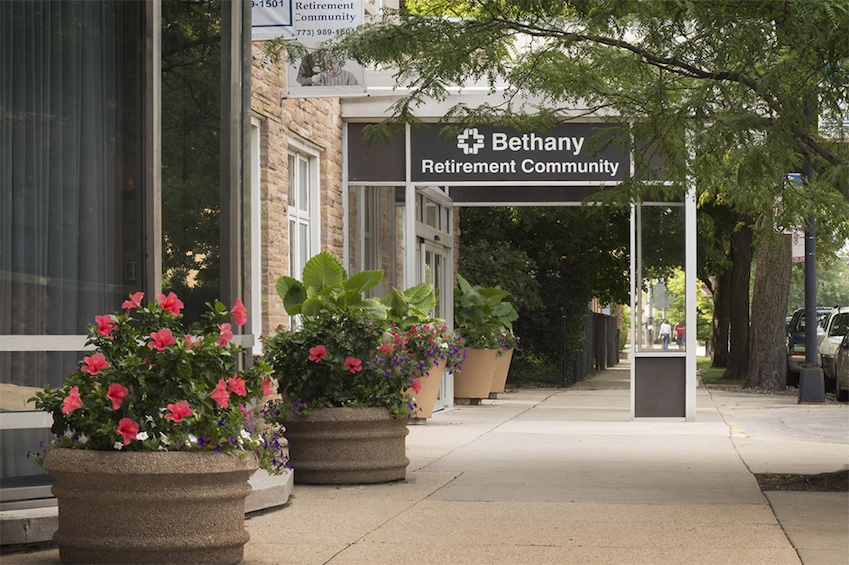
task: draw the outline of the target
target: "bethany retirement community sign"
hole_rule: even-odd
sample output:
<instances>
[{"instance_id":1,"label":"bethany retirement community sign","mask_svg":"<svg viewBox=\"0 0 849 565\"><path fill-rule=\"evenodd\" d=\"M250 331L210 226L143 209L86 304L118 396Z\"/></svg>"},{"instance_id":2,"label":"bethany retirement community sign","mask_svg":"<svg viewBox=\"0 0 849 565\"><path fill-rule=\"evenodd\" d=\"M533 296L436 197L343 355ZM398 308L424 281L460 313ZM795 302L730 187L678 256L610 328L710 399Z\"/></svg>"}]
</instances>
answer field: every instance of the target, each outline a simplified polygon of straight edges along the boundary
<instances>
[{"instance_id":1,"label":"bethany retirement community sign","mask_svg":"<svg viewBox=\"0 0 849 565\"><path fill-rule=\"evenodd\" d=\"M411 181L416 182L453 183L463 182L478 183L539 182L585 182L595 184L613 184L627 178L631 172L628 151L615 143L604 143L611 138L604 131L604 124L571 123L560 125L543 133L527 132L491 126L470 127L451 137L439 135L440 127L435 125L411 129Z\"/></svg>"}]
</instances>

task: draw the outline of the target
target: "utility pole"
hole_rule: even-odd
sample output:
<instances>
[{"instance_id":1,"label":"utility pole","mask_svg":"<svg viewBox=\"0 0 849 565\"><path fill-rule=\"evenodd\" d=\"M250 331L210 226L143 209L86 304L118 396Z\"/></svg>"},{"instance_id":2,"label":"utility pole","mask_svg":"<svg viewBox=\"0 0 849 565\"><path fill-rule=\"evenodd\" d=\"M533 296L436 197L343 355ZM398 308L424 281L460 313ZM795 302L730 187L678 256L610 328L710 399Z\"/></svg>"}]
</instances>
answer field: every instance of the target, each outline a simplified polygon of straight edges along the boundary
<instances>
[{"instance_id":1,"label":"utility pole","mask_svg":"<svg viewBox=\"0 0 849 565\"><path fill-rule=\"evenodd\" d=\"M823 403L825 399L825 392L823 371L819 362L817 332L817 321L816 264L816 246L815 242L816 230L815 219L813 215L809 215L805 235L805 262L804 266L805 278L805 363L800 373L799 392L799 403ZM813 167L806 157L802 172L803 190L806 190L813 177ZM812 113L810 105L805 108L805 116L810 120Z\"/></svg>"}]
</instances>

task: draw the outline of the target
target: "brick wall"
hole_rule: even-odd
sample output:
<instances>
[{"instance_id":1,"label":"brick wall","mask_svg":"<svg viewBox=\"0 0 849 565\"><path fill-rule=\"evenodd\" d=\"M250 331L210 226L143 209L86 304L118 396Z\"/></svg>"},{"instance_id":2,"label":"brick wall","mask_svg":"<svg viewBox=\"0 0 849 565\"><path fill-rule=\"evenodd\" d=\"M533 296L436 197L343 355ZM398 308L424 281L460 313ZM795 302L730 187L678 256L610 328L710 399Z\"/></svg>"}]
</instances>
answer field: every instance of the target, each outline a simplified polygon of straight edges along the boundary
<instances>
[{"instance_id":1,"label":"brick wall","mask_svg":"<svg viewBox=\"0 0 849 565\"><path fill-rule=\"evenodd\" d=\"M262 276L261 285L263 317L262 324L264 334L280 325L288 325L288 318L275 289L275 281L280 276L289 274L288 201L288 153L290 138L316 148L319 153L320 219L321 234L320 249L328 251L341 260L344 242L344 226L342 200L342 131L341 108L339 98L286 99L285 64L270 64L264 58L259 43L253 43L251 108L253 116L260 120L260 163L262 256Z\"/></svg>"}]
</instances>

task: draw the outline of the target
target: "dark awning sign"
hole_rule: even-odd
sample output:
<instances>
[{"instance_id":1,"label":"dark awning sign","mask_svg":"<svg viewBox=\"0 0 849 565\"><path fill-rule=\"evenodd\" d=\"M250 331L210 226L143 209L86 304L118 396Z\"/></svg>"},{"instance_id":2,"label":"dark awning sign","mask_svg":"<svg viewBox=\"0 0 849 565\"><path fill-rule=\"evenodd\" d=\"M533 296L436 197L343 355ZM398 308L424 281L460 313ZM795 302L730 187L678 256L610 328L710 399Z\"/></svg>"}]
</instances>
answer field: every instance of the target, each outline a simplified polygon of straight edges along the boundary
<instances>
[{"instance_id":1,"label":"dark awning sign","mask_svg":"<svg viewBox=\"0 0 849 565\"><path fill-rule=\"evenodd\" d=\"M411 128L411 181L416 182L447 183L468 182L478 183L521 182L558 182L577 181L613 184L630 176L630 164L628 152L615 142L609 142L613 134L605 124L570 123L560 125L543 133L521 132L513 129L490 126L470 127L453 136L440 135L440 126L432 125Z\"/></svg>"}]
</instances>

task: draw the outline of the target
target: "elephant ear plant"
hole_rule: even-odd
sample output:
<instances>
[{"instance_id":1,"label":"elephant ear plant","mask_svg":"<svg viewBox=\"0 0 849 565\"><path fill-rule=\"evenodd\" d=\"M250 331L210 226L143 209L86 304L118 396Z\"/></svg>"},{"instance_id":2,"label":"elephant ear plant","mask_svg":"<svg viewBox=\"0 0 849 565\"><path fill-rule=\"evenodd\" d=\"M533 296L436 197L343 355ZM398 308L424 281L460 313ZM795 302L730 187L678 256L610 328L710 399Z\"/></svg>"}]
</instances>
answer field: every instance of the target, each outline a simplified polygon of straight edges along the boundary
<instances>
[{"instance_id":1,"label":"elephant ear plant","mask_svg":"<svg viewBox=\"0 0 849 565\"><path fill-rule=\"evenodd\" d=\"M471 284L462 276L458 275L458 286L454 290L454 309L455 331L463 339L468 347L486 349L499 349L503 348L508 336L512 337L512 322L518 319L518 313L510 302L504 301L510 294L499 287L487 288Z\"/></svg>"},{"instance_id":2,"label":"elephant ear plant","mask_svg":"<svg viewBox=\"0 0 849 565\"><path fill-rule=\"evenodd\" d=\"M268 407L268 418L285 417L287 412L305 413L311 410L332 407L386 407L395 418L407 417L415 407L413 401L402 392L411 386L411 375L393 369L391 356L381 350L389 324L387 317L388 308L375 299L364 297L364 293L378 285L382 281L383 271L364 271L349 277L343 266L325 250L311 258L306 264L300 281L290 277L279 277L276 287L288 314L293 317L289 329L279 327L273 335L263 337L264 356L274 370L282 401Z\"/></svg>"}]
</instances>

